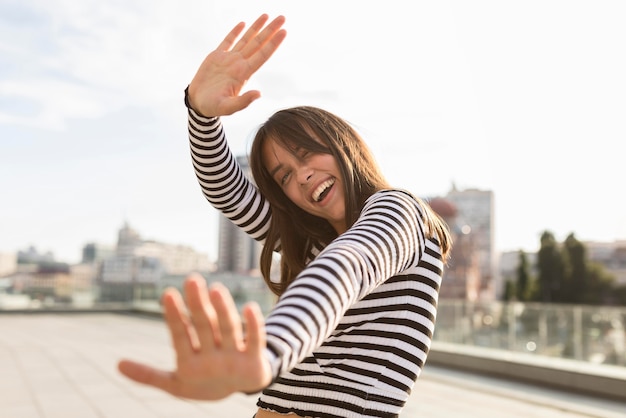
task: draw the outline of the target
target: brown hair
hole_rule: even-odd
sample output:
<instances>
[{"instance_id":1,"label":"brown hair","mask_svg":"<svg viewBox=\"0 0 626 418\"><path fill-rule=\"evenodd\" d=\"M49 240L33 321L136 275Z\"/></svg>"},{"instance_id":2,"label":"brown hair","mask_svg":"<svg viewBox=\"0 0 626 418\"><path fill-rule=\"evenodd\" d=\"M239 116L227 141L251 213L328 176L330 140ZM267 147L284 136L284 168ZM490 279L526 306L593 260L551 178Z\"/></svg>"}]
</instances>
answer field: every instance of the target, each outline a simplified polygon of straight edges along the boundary
<instances>
[{"instance_id":1,"label":"brown hair","mask_svg":"<svg viewBox=\"0 0 626 418\"><path fill-rule=\"evenodd\" d=\"M303 106L277 111L257 131L250 152L250 167L257 186L272 207L272 221L261 253L260 268L265 281L275 294L280 295L301 271L312 257L313 248L322 249L338 236L336 231L325 219L312 215L298 207L289 199L264 166L262 149L265 141L270 138L290 150L301 149L312 152L331 154L336 159L344 184L346 228L350 227L356 220L367 198L379 190L390 188L368 147L356 130L345 121L332 113L315 107ZM446 224L424 203L427 214L425 221L426 228L437 235L445 257L451 241ZM280 241L281 271L279 284L270 280L270 275L274 251Z\"/></svg>"}]
</instances>

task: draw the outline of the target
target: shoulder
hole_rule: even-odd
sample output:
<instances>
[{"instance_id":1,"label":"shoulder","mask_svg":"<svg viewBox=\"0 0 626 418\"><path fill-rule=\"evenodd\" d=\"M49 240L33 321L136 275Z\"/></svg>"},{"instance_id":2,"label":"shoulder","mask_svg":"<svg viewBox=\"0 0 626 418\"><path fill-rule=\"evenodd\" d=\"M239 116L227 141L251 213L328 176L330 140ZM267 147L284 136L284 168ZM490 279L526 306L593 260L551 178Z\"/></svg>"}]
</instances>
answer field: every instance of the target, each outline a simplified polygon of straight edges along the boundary
<instances>
[{"instance_id":1,"label":"shoulder","mask_svg":"<svg viewBox=\"0 0 626 418\"><path fill-rule=\"evenodd\" d=\"M364 211L370 207L374 206L387 205L411 208L413 208L421 214L423 210L424 201L416 197L409 191L402 189L385 189L378 191L369 197L364 204Z\"/></svg>"},{"instance_id":2,"label":"shoulder","mask_svg":"<svg viewBox=\"0 0 626 418\"><path fill-rule=\"evenodd\" d=\"M416 197L409 191L402 189L385 189L377 192L372 195L366 200L359 217L360 221L375 219L385 222L416 225L422 230L423 224L427 211L422 200Z\"/></svg>"}]
</instances>

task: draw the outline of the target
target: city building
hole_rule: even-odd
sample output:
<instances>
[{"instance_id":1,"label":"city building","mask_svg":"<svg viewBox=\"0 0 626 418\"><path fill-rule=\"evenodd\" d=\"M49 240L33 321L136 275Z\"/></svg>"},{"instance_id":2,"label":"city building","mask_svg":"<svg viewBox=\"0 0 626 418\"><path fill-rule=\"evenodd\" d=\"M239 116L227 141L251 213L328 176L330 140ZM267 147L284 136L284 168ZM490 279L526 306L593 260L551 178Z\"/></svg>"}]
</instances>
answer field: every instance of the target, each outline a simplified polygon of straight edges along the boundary
<instances>
[{"instance_id":1,"label":"city building","mask_svg":"<svg viewBox=\"0 0 626 418\"><path fill-rule=\"evenodd\" d=\"M206 254L199 253L187 246L166 244L150 240L143 240L138 232L132 228L126 223L119 231L115 254L102 260L97 280L100 301L129 301L133 300L158 299L160 294L163 289L176 283L180 284L186 275L191 272L208 273L214 269ZM84 249L83 254L90 254L91 249Z\"/></svg>"},{"instance_id":2,"label":"city building","mask_svg":"<svg viewBox=\"0 0 626 418\"><path fill-rule=\"evenodd\" d=\"M224 215L220 214L219 225L217 271L222 273L227 272L248 275L259 276L259 260L261 249L261 244L252 238L228 219ZM244 171L245 175L252 179L247 157L240 156L236 158Z\"/></svg>"},{"instance_id":3,"label":"city building","mask_svg":"<svg viewBox=\"0 0 626 418\"><path fill-rule=\"evenodd\" d=\"M436 197L427 201L432 209L448 224L453 242L452 250L448 262L444 269L443 277L439 295L443 299L458 299L475 301L479 298L481 289L481 281L479 261L471 229L458 221L458 210L453 202L445 198Z\"/></svg>"},{"instance_id":4,"label":"city building","mask_svg":"<svg viewBox=\"0 0 626 418\"><path fill-rule=\"evenodd\" d=\"M13 273L17 270L17 253L13 252L0 252L0 278L7 276Z\"/></svg>"},{"instance_id":5,"label":"city building","mask_svg":"<svg viewBox=\"0 0 626 418\"><path fill-rule=\"evenodd\" d=\"M21 293L29 295L32 300L37 300L44 304L70 303L72 296L72 278L70 274L70 266L66 263L50 261L34 264L24 264L23 268L19 268L14 281L14 285L15 289L19 289Z\"/></svg>"},{"instance_id":6,"label":"city building","mask_svg":"<svg viewBox=\"0 0 626 418\"><path fill-rule=\"evenodd\" d=\"M99 263L108 258L114 255L116 251L114 246L100 244L98 243L89 243L84 245L82 251L82 264L95 264Z\"/></svg>"},{"instance_id":7,"label":"city building","mask_svg":"<svg viewBox=\"0 0 626 418\"><path fill-rule=\"evenodd\" d=\"M587 257L589 261L596 262L603 265L609 273L615 277L615 284L618 286L626 286L626 240L619 240L611 242L583 242L587 250Z\"/></svg>"},{"instance_id":8,"label":"city building","mask_svg":"<svg viewBox=\"0 0 626 418\"><path fill-rule=\"evenodd\" d=\"M50 262L54 262L55 258L53 253L49 251L44 253L39 252L34 246L31 246L25 250L19 250L17 254L17 260L18 264L33 264Z\"/></svg>"},{"instance_id":9,"label":"city building","mask_svg":"<svg viewBox=\"0 0 626 418\"><path fill-rule=\"evenodd\" d=\"M495 246L494 195L492 191L473 189L458 190L454 185L445 198L453 203L458 211L457 222L471 231L474 250L477 254L480 272L480 298L487 300L495 299L500 292L501 285L498 276L496 251Z\"/></svg>"}]
</instances>

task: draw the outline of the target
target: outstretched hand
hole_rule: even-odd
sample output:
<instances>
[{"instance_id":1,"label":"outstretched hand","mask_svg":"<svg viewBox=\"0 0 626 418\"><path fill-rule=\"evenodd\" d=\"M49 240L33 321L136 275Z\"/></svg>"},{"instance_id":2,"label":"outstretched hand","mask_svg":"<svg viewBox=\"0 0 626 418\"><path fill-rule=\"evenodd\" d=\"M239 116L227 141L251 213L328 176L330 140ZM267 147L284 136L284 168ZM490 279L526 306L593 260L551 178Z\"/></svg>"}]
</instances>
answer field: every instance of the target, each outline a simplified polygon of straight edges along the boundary
<instances>
[{"instance_id":1,"label":"outstretched hand","mask_svg":"<svg viewBox=\"0 0 626 418\"><path fill-rule=\"evenodd\" d=\"M281 28L285 21L284 16L279 16L263 28L269 17L264 13L256 20L238 41L236 41L245 26L243 22L236 25L216 49L205 58L189 86L189 101L192 108L204 116L218 116L229 115L245 108L253 101L260 97L260 91L253 90L240 94L245 83L271 56L275 52L286 36L286 31Z\"/></svg>"},{"instance_id":2,"label":"outstretched hand","mask_svg":"<svg viewBox=\"0 0 626 418\"><path fill-rule=\"evenodd\" d=\"M265 342L264 319L257 304L247 304L242 311L246 325L245 337L241 321L234 302L227 289L222 285L217 284L208 289L205 280L200 276L195 274L188 277L184 286L188 307L188 314L180 293L172 288L164 293L163 300L166 321L172 337L172 343L176 353L176 371L163 371L147 365L127 360L120 361L118 368L122 374L134 381L161 389L177 397L201 400L218 400L237 392L251 393L261 390L271 382L272 377L269 362L264 355Z\"/></svg>"}]
</instances>

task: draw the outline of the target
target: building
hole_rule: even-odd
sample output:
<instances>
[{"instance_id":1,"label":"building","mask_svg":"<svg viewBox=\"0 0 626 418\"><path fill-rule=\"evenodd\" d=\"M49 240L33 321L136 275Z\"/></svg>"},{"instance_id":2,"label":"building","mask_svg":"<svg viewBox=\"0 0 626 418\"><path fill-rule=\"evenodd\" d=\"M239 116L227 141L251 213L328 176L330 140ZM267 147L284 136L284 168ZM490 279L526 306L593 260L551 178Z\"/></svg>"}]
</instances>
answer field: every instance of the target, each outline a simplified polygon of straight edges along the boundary
<instances>
[{"instance_id":1,"label":"building","mask_svg":"<svg viewBox=\"0 0 626 418\"><path fill-rule=\"evenodd\" d=\"M596 262L603 265L606 270L615 277L615 284L618 286L626 286L626 240L619 240L612 242L585 242L584 244L587 250L587 258L589 261Z\"/></svg>"},{"instance_id":2,"label":"building","mask_svg":"<svg viewBox=\"0 0 626 418\"><path fill-rule=\"evenodd\" d=\"M470 229L474 247L478 257L481 285L480 298L490 300L495 299L500 286L497 273L497 261L495 245L494 196L492 191L474 189L458 190L454 185L445 198L452 202L458 210L457 221L465 227Z\"/></svg>"},{"instance_id":3,"label":"building","mask_svg":"<svg viewBox=\"0 0 626 418\"><path fill-rule=\"evenodd\" d=\"M115 255L115 247L109 245L105 245L96 243L89 243L84 245L82 251L82 264L96 264L114 255Z\"/></svg>"},{"instance_id":4,"label":"building","mask_svg":"<svg viewBox=\"0 0 626 418\"><path fill-rule=\"evenodd\" d=\"M451 254L444 271L442 283L439 294L442 299L458 299L476 301L479 297L481 289L481 282L479 260L470 228L458 222L458 211L455 205L450 200L438 197L429 200L428 202L432 209L448 224L453 242Z\"/></svg>"},{"instance_id":5,"label":"building","mask_svg":"<svg viewBox=\"0 0 626 418\"><path fill-rule=\"evenodd\" d=\"M13 273L17 270L17 253L13 252L0 252L0 278L9 275Z\"/></svg>"},{"instance_id":6,"label":"building","mask_svg":"<svg viewBox=\"0 0 626 418\"><path fill-rule=\"evenodd\" d=\"M17 287L22 289L22 293L29 295L31 299L40 301L44 304L70 303L72 299L72 278L70 272L70 266L66 263L51 261L46 262L41 262L35 265L24 265L29 267L19 272L17 277L22 279Z\"/></svg>"},{"instance_id":7,"label":"building","mask_svg":"<svg viewBox=\"0 0 626 418\"><path fill-rule=\"evenodd\" d=\"M188 273L195 272L207 273L213 269L206 254L198 253L188 246L167 244L141 238L140 234L126 223L118 232L118 240L114 255L102 259L97 281L100 301L127 301L147 299L151 300L158 299L162 290L175 282L180 283ZM84 249L83 254L91 254L91 249Z\"/></svg>"},{"instance_id":8,"label":"building","mask_svg":"<svg viewBox=\"0 0 626 418\"><path fill-rule=\"evenodd\" d=\"M39 252L34 246L31 246L27 249L18 251L17 256L17 260L18 264L28 264L47 263L51 263L55 262L55 258L53 253L49 251L44 253Z\"/></svg>"},{"instance_id":9,"label":"building","mask_svg":"<svg viewBox=\"0 0 626 418\"><path fill-rule=\"evenodd\" d=\"M227 272L241 274L259 275L259 259L261 251L261 244L252 238L228 219L224 216L220 214L219 225L219 246L217 264L217 271L222 273ZM252 179L247 157L240 156L236 159L243 169L245 174Z\"/></svg>"}]
</instances>

